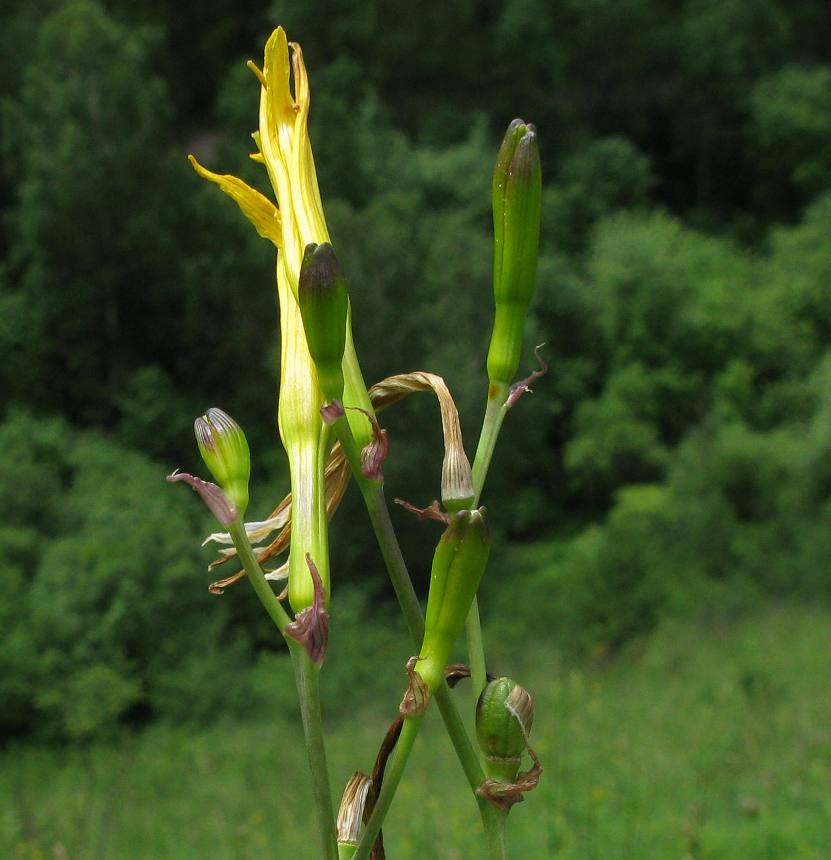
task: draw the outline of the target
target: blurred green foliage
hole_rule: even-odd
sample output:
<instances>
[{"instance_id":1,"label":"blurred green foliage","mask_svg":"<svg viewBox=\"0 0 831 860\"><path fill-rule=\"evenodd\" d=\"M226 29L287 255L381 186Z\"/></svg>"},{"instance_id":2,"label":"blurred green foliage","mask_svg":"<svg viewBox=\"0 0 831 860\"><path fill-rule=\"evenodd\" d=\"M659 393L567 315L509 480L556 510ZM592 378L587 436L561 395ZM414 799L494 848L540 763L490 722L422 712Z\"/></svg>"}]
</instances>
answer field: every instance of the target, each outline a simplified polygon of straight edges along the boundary
<instances>
[{"instance_id":1,"label":"blurred green foliage","mask_svg":"<svg viewBox=\"0 0 831 860\"><path fill-rule=\"evenodd\" d=\"M604 665L539 660L549 642L538 637L523 666L515 650L508 665L520 673L535 694L535 718L531 738L546 768L539 785L510 817L510 845L520 856L568 860L633 859L699 856L726 860L826 860L831 831L831 760L826 731L831 715L827 678L831 667L831 615L827 609L771 607L735 625L664 624L652 641ZM0 821L0 853L19 858L102 855L127 860L195 858L263 860L277 856L308 860L316 856L308 834L313 821L300 727L275 707L244 723L224 721L195 732L188 726L155 726L114 749L108 743L60 750L29 745L8 751L0 768L0 792L6 801ZM481 854L481 830L470 823L471 803L466 784L436 714L426 719L423 753L413 757L384 831L389 856L449 860ZM377 750L379 727L393 714L363 703L347 725L332 725L329 761L335 787L343 786L359 761L370 761ZM290 683L290 666L283 664L267 679L271 689ZM387 686L369 683L372 701L388 696ZM461 684L455 696L463 707L469 692Z\"/></svg>"},{"instance_id":2,"label":"blurred green foliage","mask_svg":"<svg viewBox=\"0 0 831 860\"><path fill-rule=\"evenodd\" d=\"M819 0L566 1L423 3L417 15L389 0L307 2L175 4L51 0L38 5L0 4L0 398L0 732L86 739L158 717L198 720L245 712L261 701L270 669L282 660L244 585L210 598L198 538L210 527L194 501L161 481L173 465L196 466L189 421L211 404L224 407L242 423L252 444L257 515L266 513L287 488L273 424L278 366L273 256L227 200L192 174L184 156L193 150L209 167L263 184L262 171L248 159L258 95L244 64L278 22L304 47L313 87L312 132L327 218L350 283L357 343L367 381L418 368L441 373L455 392L471 454L484 400L484 358L491 319L489 175L501 131L515 114L537 123L544 151L544 204L538 289L528 343L542 343L553 369L511 413L484 498L503 539L527 543L486 582L485 616L506 630L555 628L566 650L606 654L675 613L703 604L733 610L770 594L829 597L831 492L831 7ZM435 403L414 397L383 416L393 444L386 474L391 493L424 505L438 494L440 436ZM338 583L355 583L353 617L385 618L387 593L379 559L356 499L348 494L334 530ZM406 556L423 583L431 540L397 511ZM335 698L363 678L357 657L329 673ZM381 649L356 621L343 621L343 649Z\"/></svg>"}]
</instances>

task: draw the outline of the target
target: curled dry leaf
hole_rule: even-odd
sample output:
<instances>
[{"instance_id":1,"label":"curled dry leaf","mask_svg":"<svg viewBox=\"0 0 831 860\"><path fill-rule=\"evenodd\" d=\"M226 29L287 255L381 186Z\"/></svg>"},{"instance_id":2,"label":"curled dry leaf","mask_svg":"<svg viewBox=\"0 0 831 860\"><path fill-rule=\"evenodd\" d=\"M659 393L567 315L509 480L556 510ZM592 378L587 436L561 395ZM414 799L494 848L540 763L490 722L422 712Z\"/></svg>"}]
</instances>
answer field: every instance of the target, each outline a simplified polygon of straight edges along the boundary
<instances>
[{"instance_id":1,"label":"curled dry leaf","mask_svg":"<svg viewBox=\"0 0 831 860\"><path fill-rule=\"evenodd\" d=\"M530 386L534 381L547 373L549 369L549 364L541 357L540 350L545 344L540 344L534 348L534 354L540 366L537 370L533 371L530 375L511 386L506 402L507 409L513 407L518 400L526 393L533 393Z\"/></svg>"},{"instance_id":2,"label":"curled dry leaf","mask_svg":"<svg viewBox=\"0 0 831 860\"><path fill-rule=\"evenodd\" d=\"M533 764L529 770L519 773L514 783L505 783L490 779L486 780L477 787L476 794L487 799L496 806L507 811L515 804L524 801L523 793L536 788L543 770L540 761L533 749L528 746L527 751L532 759Z\"/></svg>"},{"instance_id":3,"label":"curled dry leaf","mask_svg":"<svg viewBox=\"0 0 831 860\"><path fill-rule=\"evenodd\" d=\"M429 692L426 684L422 678L415 670L416 663L422 658L414 656L407 661L406 668L409 679L408 687L399 706L399 712L402 716L407 717L422 714L426 710L429 700Z\"/></svg>"},{"instance_id":4,"label":"curled dry leaf","mask_svg":"<svg viewBox=\"0 0 831 860\"><path fill-rule=\"evenodd\" d=\"M448 526L450 519L448 514L441 510L438 500L434 502L426 508L418 508L405 500L395 497L394 502L419 518L423 520L436 520Z\"/></svg>"}]
</instances>

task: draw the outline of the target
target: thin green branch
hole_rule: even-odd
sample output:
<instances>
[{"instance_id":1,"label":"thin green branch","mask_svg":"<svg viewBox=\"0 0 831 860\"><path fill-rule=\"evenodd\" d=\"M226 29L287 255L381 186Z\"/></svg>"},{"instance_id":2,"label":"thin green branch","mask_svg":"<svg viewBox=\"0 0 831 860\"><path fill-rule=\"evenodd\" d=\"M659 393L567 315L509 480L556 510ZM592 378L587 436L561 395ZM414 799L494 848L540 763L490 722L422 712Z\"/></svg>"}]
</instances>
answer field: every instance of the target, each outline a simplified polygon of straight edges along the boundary
<instances>
[{"instance_id":1,"label":"thin green branch","mask_svg":"<svg viewBox=\"0 0 831 860\"><path fill-rule=\"evenodd\" d=\"M319 682L320 670L312 662L305 648L291 642L290 648L294 670L312 782L312 786L321 844L321 857L325 860L338 860L335 820L323 734Z\"/></svg>"},{"instance_id":2,"label":"thin green branch","mask_svg":"<svg viewBox=\"0 0 831 860\"><path fill-rule=\"evenodd\" d=\"M423 714L406 718L392 755L386 767L381 791L369 820L365 826L353 860L367 860L373 844L381 827L401 779L414 743L423 722Z\"/></svg>"},{"instance_id":3,"label":"thin green branch","mask_svg":"<svg viewBox=\"0 0 831 860\"><path fill-rule=\"evenodd\" d=\"M247 576L262 604L281 633L285 636L284 630L291 620L269 585L256 558L242 522L238 519L230 527L230 535Z\"/></svg>"},{"instance_id":4,"label":"thin green branch","mask_svg":"<svg viewBox=\"0 0 831 860\"><path fill-rule=\"evenodd\" d=\"M486 409L472 469L475 498L474 507L478 505L504 418L508 411L506 404L507 390L506 386L491 383Z\"/></svg>"},{"instance_id":5,"label":"thin green branch","mask_svg":"<svg viewBox=\"0 0 831 860\"><path fill-rule=\"evenodd\" d=\"M287 642L292 659L311 776L323 860L337 860L336 830L323 736L319 688L319 670L311 661L306 650L285 634L285 628L292 621L270 587L256 558L242 522L238 519L230 526L230 533L247 576L262 604Z\"/></svg>"},{"instance_id":6,"label":"thin green branch","mask_svg":"<svg viewBox=\"0 0 831 860\"><path fill-rule=\"evenodd\" d=\"M341 418L335 424L335 430L362 494L379 547L406 623L416 648L420 648L424 633L424 617L391 522L382 484L376 480L366 479L361 470L360 451L345 419ZM493 853L498 849L504 852L504 841L500 834L500 813L491 803L475 794L476 790L485 778L477 753L473 746L457 706L446 683L441 683L434 696L452 744L471 788L476 797L492 860L503 860L505 853ZM389 787L386 778L380 794L389 796L383 800L388 809L398 783Z\"/></svg>"},{"instance_id":7,"label":"thin green branch","mask_svg":"<svg viewBox=\"0 0 831 860\"><path fill-rule=\"evenodd\" d=\"M478 506L501 427L507 410L505 403L507 392L506 386L491 384L481 432L472 469L474 490L474 498L473 507ZM471 671L472 694L475 707L479 697L486 684L486 660L477 598L474 598L466 622L466 633Z\"/></svg>"}]
</instances>

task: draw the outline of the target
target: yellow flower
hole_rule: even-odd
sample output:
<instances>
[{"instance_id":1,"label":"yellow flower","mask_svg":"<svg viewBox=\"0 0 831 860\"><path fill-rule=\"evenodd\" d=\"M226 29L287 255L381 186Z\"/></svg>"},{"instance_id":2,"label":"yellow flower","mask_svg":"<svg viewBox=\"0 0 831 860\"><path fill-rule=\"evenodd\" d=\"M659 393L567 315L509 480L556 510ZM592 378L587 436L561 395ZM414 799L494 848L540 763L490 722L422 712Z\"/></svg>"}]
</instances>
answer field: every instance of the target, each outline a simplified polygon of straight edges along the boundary
<instances>
[{"instance_id":1,"label":"yellow flower","mask_svg":"<svg viewBox=\"0 0 831 860\"><path fill-rule=\"evenodd\" d=\"M289 562L289 600L296 613L313 603L313 584L305 558L308 552L318 569L329 599L328 537L325 498L324 465L332 442L331 431L323 424L319 411L323 401L314 364L310 357L297 298L299 272L306 244L330 242L323 211L308 132L310 97L309 83L300 46L288 43L282 27L274 31L266 44L263 70L249 63L261 85L258 131L252 135L258 151L251 156L265 167L276 198L277 205L236 177L212 173L189 156L196 171L232 197L260 235L272 241L278 249L277 280L282 338L278 421L280 434L289 459L292 495L292 532ZM343 361L345 405L372 410L354 348L350 314L347 319L346 344ZM360 411L349 410L347 416L360 446L369 443L372 433L370 423ZM294 94L290 91L293 74Z\"/></svg>"}]
</instances>

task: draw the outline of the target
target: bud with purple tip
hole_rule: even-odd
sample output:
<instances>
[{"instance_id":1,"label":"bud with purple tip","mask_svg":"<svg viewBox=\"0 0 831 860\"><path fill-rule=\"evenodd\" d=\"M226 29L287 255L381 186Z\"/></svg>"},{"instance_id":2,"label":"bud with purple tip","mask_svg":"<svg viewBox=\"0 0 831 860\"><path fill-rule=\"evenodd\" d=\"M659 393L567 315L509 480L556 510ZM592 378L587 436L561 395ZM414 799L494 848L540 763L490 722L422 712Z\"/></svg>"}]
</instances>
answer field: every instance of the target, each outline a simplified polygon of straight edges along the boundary
<instances>
[{"instance_id":1,"label":"bud with purple tip","mask_svg":"<svg viewBox=\"0 0 831 860\"><path fill-rule=\"evenodd\" d=\"M204 415L197 418L194 423L194 429L200 453L205 464L236 509L241 518L244 514L249 502L250 454L246 438L239 424L219 408L211 408Z\"/></svg>"}]
</instances>

